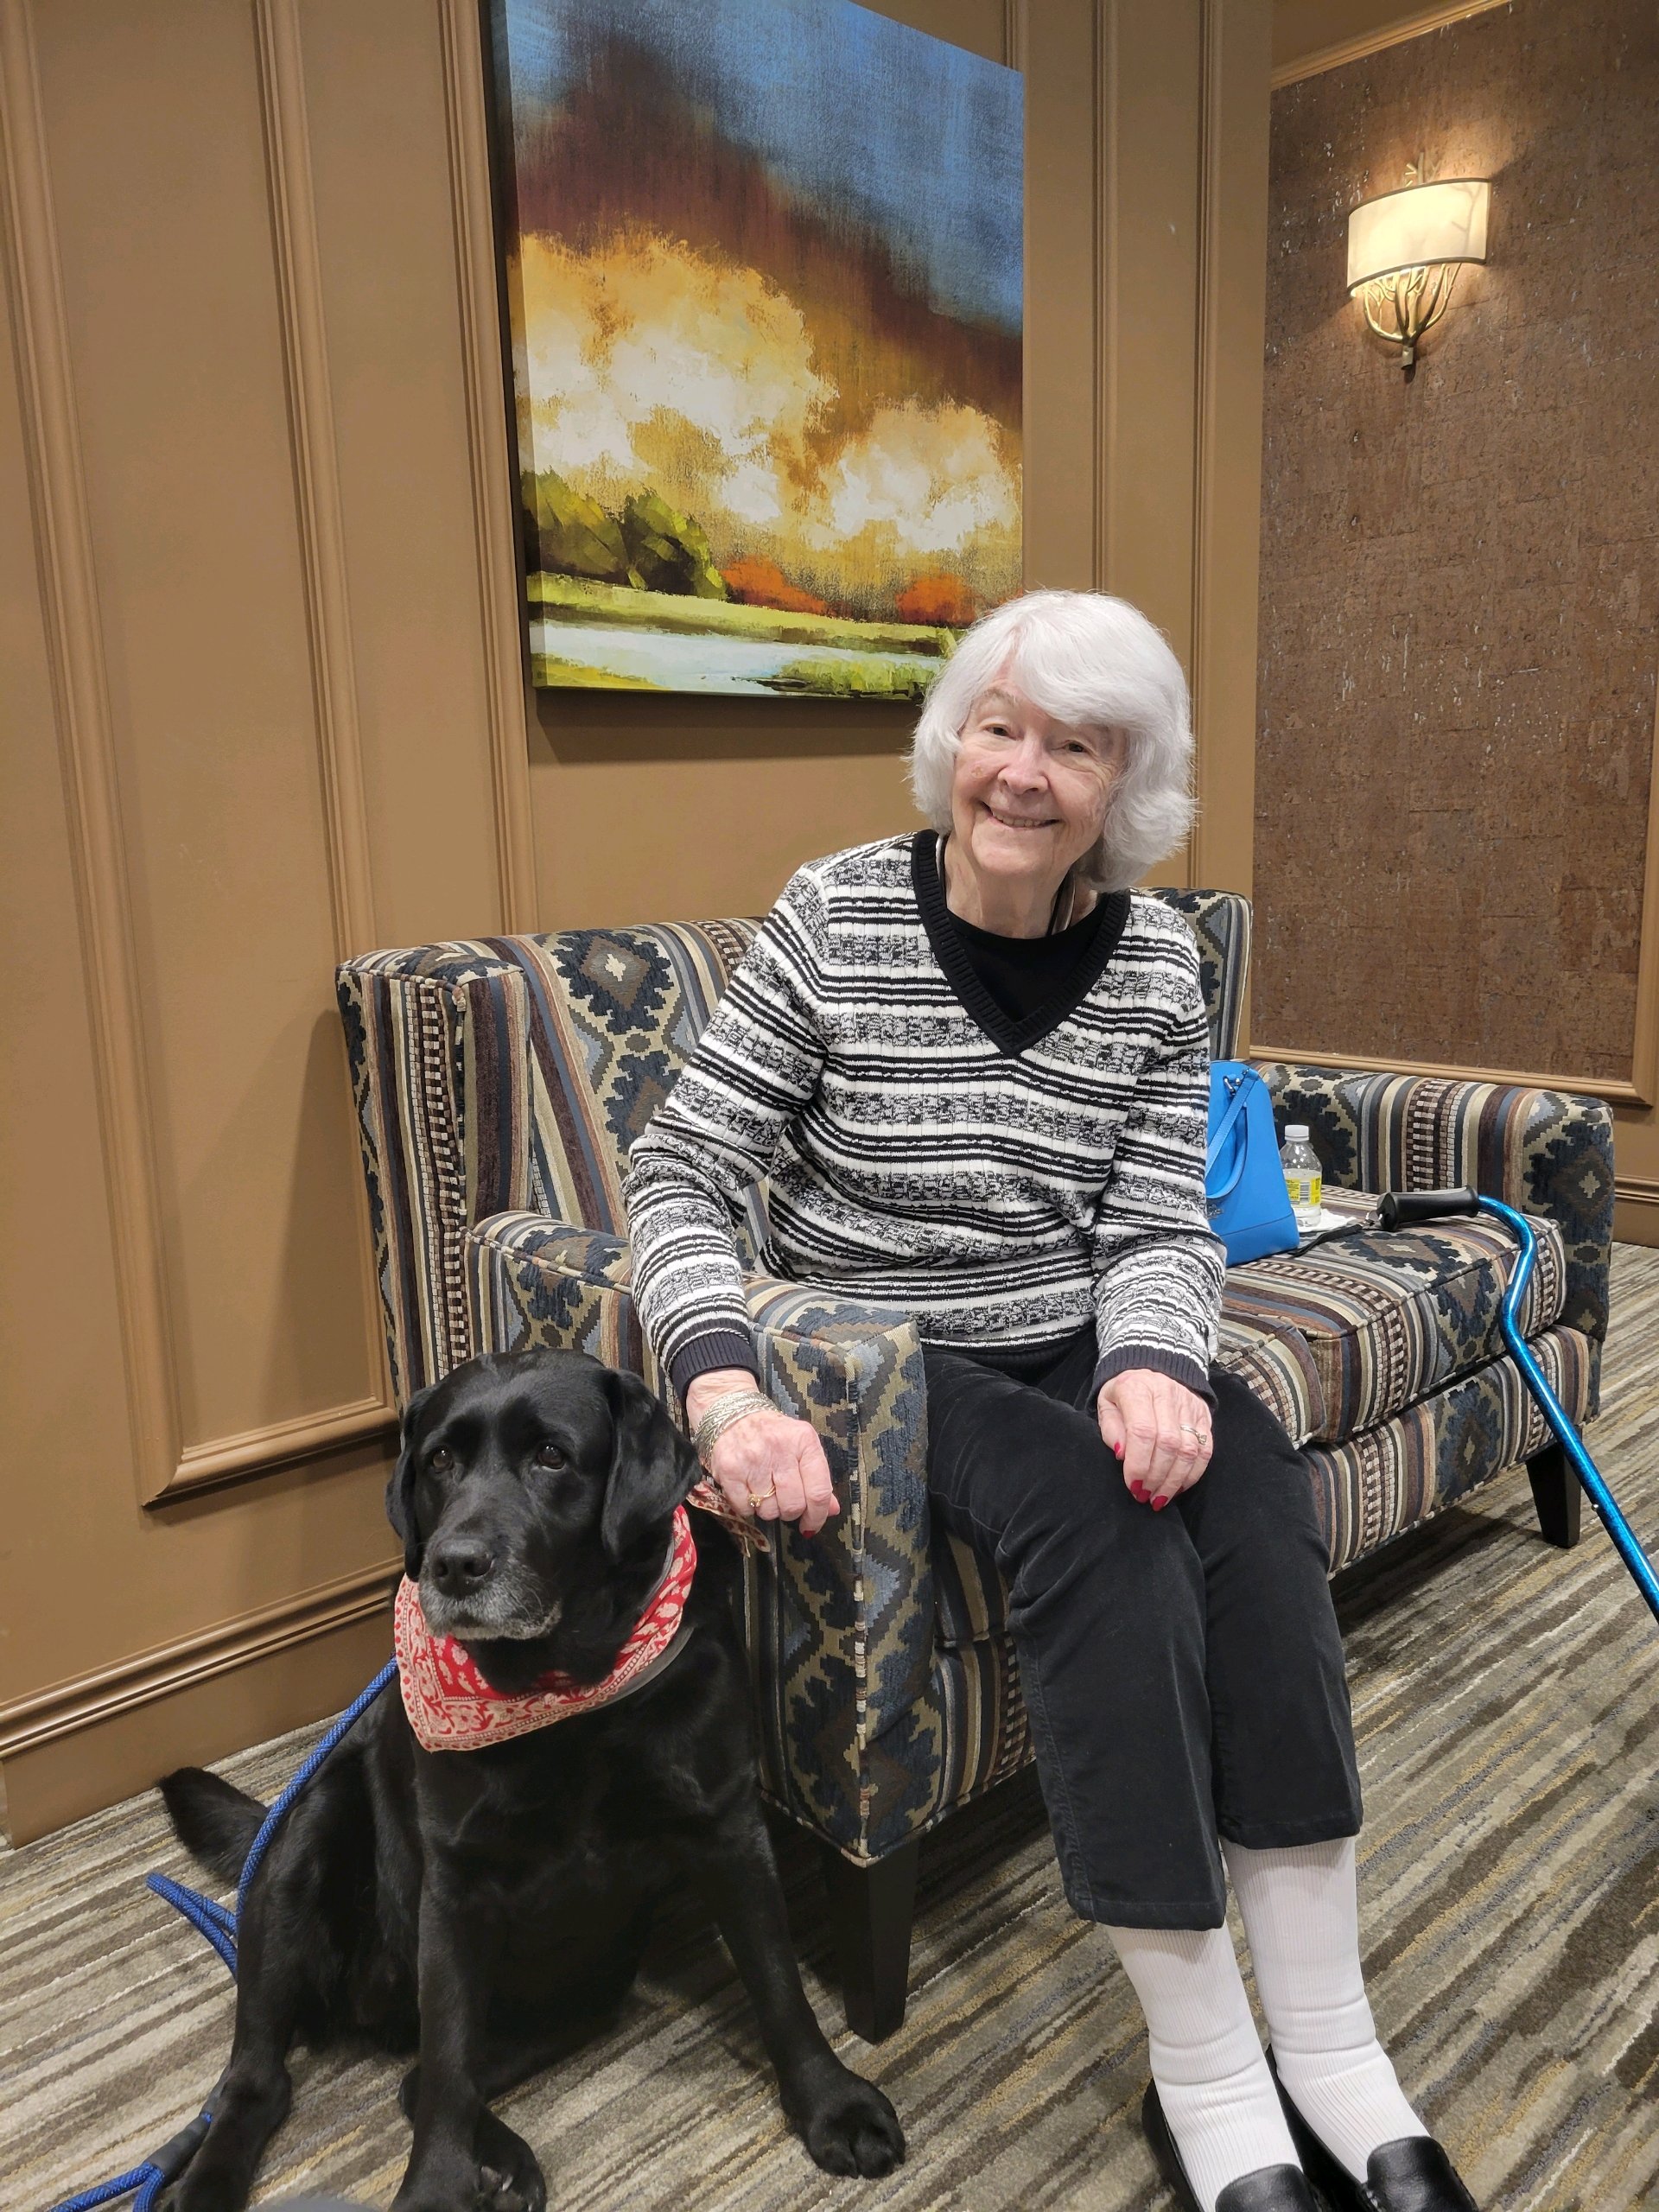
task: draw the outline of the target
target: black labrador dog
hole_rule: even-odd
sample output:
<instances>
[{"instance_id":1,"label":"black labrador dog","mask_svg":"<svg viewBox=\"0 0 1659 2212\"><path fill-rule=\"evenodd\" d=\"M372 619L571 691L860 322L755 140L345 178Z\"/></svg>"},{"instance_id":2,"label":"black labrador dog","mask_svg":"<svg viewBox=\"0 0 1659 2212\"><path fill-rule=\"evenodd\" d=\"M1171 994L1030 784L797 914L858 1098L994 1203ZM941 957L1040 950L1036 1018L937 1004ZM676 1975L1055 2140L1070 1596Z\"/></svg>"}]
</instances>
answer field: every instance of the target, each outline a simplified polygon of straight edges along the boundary
<instances>
[{"instance_id":1,"label":"black labrador dog","mask_svg":"<svg viewBox=\"0 0 1659 2212\"><path fill-rule=\"evenodd\" d=\"M461 1751L422 1749L394 1687L377 1700L295 1802L256 1875L242 1921L234 2046L206 2138L175 2188L176 2212L238 2212L291 2095L285 2057L293 2042L359 2041L419 2056L403 2087L414 2141L395 2212L542 2212L546 2190L534 2152L488 2108L492 2101L606 2024L632 1985L658 1900L688 1884L707 1902L754 2005L787 2117L821 2168L838 2174L883 2175L904 2157L904 2138L888 2099L834 2055L804 1993L760 1799L747 1669L734 1609L734 1552L718 1524L697 1516L698 1566L672 1654L625 1695L512 1739ZM475 1358L410 1402L387 1505L430 1630L458 1638L495 1692L525 1691L552 1669L587 1684L606 1678L663 1573L675 1510L700 1473L692 1450L643 1382L580 1354L542 1350ZM264 1812L255 1800L200 1769L181 1769L160 1785L178 1834L200 1863L234 1882Z\"/></svg>"}]
</instances>

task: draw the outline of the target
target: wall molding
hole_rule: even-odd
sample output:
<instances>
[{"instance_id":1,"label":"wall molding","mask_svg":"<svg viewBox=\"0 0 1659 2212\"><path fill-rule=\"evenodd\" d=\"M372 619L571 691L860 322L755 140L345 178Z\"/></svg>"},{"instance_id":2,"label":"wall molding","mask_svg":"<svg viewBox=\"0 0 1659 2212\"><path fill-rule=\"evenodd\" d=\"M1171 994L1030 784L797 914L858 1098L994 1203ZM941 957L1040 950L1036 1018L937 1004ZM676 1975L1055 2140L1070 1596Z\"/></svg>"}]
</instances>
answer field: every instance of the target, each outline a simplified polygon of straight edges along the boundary
<instances>
[{"instance_id":1,"label":"wall molding","mask_svg":"<svg viewBox=\"0 0 1659 2212\"><path fill-rule=\"evenodd\" d=\"M1438 0L1438 4L1426 5L1374 30L1306 53L1273 69L1271 86L1274 90L1370 55L1454 22L1510 4L1511 0Z\"/></svg>"},{"instance_id":2,"label":"wall molding","mask_svg":"<svg viewBox=\"0 0 1659 2212\"><path fill-rule=\"evenodd\" d=\"M1005 65L1024 73L1027 66L1027 0L1004 0L1003 60Z\"/></svg>"},{"instance_id":3,"label":"wall molding","mask_svg":"<svg viewBox=\"0 0 1659 2212\"><path fill-rule=\"evenodd\" d=\"M341 498L335 442L297 0L255 0L252 10L276 291L288 404L335 958L374 948L377 935ZM366 1193L354 1178L353 1223L365 1346L378 1394L196 1445L184 1443L178 1430L166 1478L140 1482L146 1504L271 1470L382 1432L397 1420L385 1346ZM351 1097L343 1046L339 1055L342 1096Z\"/></svg>"},{"instance_id":4,"label":"wall molding","mask_svg":"<svg viewBox=\"0 0 1659 2212\"><path fill-rule=\"evenodd\" d=\"M1111 499L1116 473L1116 389L1118 352L1113 302L1120 297L1120 242L1113 97L1118 79L1117 0L1097 0L1094 11L1094 168L1092 200L1095 236L1094 334L1095 466L1092 587L1098 591L1109 589Z\"/></svg>"},{"instance_id":5,"label":"wall molding","mask_svg":"<svg viewBox=\"0 0 1659 2212\"><path fill-rule=\"evenodd\" d=\"M377 939L343 524L296 0L253 0L259 88L293 455L337 957L343 959L374 949Z\"/></svg>"},{"instance_id":6,"label":"wall molding","mask_svg":"<svg viewBox=\"0 0 1659 2212\"><path fill-rule=\"evenodd\" d=\"M392 1437L397 1430L397 1413L385 1397L371 1397L319 1413L302 1414L199 1446L183 1448L170 1492L234 1479L252 1471L270 1471L368 1440Z\"/></svg>"},{"instance_id":7,"label":"wall molding","mask_svg":"<svg viewBox=\"0 0 1659 2212\"><path fill-rule=\"evenodd\" d=\"M4 145L4 232L41 602L82 950L134 1464L146 1495L166 1484L176 1463L180 1422L175 1348L165 1286L161 1208L117 757L29 0L0 0L0 133Z\"/></svg>"},{"instance_id":8,"label":"wall molding","mask_svg":"<svg viewBox=\"0 0 1659 2212\"><path fill-rule=\"evenodd\" d=\"M486 62L476 0L437 0L477 572L502 929L509 933L535 931L539 913L529 772L529 741L516 537L517 469L510 442L497 265L498 245L493 200Z\"/></svg>"},{"instance_id":9,"label":"wall molding","mask_svg":"<svg viewBox=\"0 0 1659 2212\"><path fill-rule=\"evenodd\" d=\"M1200 0L1200 92L1198 207L1195 402L1193 429L1193 499L1191 583L1192 659L1190 683L1194 748L1193 783L1200 802L1185 841L1185 882L1188 888L1205 882L1206 846L1203 803L1213 764L1208 708L1212 690L1212 536L1217 520L1212 474L1217 442L1220 186L1223 123L1223 0Z\"/></svg>"},{"instance_id":10,"label":"wall molding","mask_svg":"<svg viewBox=\"0 0 1659 2212\"><path fill-rule=\"evenodd\" d=\"M0 1707L0 1759L14 1757L100 1725L117 1716L385 1611L390 1637L390 1599L402 1571L400 1565L385 1564L363 1570Z\"/></svg>"},{"instance_id":11,"label":"wall molding","mask_svg":"<svg viewBox=\"0 0 1659 2212\"><path fill-rule=\"evenodd\" d=\"M0 0L0 137L3 137L3 243L12 299L38 571L85 973L135 1476L144 1503L291 1462L381 1431L396 1419L386 1371L365 1200L359 1192L358 1239L367 1344L381 1394L196 1446L183 1441L175 1334L167 1292L162 1207L119 779L29 0ZM373 943L372 904L338 494L321 328L321 291L293 0L258 0L255 9L296 455L336 939L342 953Z\"/></svg>"},{"instance_id":12,"label":"wall molding","mask_svg":"<svg viewBox=\"0 0 1659 2212\"><path fill-rule=\"evenodd\" d=\"M1251 893L1256 725L1257 620L1262 405L1262 359L1265 322L1269 124L1262 92L1268 59L1270 13L1252 0L1204 0L1202 13L1191 675L1199 810L1188 841L1187 883ZM1253 488L1248 501L1239 493L1242 473Z\"/></svg>"}]
</instances>

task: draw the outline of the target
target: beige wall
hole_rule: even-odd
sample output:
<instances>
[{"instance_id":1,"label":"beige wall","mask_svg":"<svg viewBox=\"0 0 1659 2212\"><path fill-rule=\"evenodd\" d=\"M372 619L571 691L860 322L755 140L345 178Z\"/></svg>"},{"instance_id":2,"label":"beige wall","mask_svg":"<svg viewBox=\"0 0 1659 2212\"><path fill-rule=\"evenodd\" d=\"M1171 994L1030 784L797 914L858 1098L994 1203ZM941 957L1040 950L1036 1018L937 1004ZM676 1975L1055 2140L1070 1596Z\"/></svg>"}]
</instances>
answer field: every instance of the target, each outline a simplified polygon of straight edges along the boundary
<instances>
[{"instance_id":1,"label":"beige wall","mask_svg":"<svg viewBox=\"0 0 1659 2212\"><path fill-rule=\"evenodd\" d=\"M0 1582L0 1770L17 1840L342 1701L385 1651L392 1548L381 1515L389 1408L331 967L341 952L456 933L762 907L798 858L905 822L901 718L880 707L531 697L523 691L476 22L467 0L0 0L4 270L11 351L0 382L0 703L8 775L0 859L9 954L0 1280L7 1445ZM914 1L888 12L1029 69L1028 579L1125 590L1166 626L1195 676L1204 808L1194 854L1160 874L1250 889L1257 480L1269 21L1267 0Z\"/></svg>"}]
</instances>

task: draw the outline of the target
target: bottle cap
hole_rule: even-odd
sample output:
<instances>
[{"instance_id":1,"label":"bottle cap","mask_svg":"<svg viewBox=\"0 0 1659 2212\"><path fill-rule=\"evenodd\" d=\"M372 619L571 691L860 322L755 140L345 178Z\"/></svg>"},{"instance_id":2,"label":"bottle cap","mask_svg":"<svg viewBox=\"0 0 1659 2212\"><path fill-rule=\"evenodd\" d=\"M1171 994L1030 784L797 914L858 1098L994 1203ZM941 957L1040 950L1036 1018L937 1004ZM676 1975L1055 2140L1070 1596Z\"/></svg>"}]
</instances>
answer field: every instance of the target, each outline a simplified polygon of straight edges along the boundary
<instances>
[{"instance_id":1,"label":"bottle cap","mask_svg":"<svg viewBox=\"0 0 1659 2212\"><path fill-rule=\"evenodd\" d=\"M1305 1124L1287 1124L1286 1129L1286 1140L1289 1142L1307 1142L1309 1135L1309 1126Z\"/></svg>"}]
</instances>

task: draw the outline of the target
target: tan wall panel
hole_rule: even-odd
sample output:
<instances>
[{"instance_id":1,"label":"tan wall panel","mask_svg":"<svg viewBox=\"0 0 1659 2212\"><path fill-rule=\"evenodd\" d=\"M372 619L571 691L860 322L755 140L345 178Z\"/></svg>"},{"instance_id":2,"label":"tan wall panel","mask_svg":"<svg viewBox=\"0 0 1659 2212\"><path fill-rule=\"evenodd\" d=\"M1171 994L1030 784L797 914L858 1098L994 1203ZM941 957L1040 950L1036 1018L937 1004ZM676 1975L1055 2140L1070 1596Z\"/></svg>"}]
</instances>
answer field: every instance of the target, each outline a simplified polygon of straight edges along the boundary
<instances>
[{"instance_id":1,"label":"tan wall panel","mask_svg":"<svg viewBox=\"0 0 1659 2212\"><path fill-rule=\"evenodd\" d=\"M376 938L385 945L488 932L502 926L484 697L486 648L474 545L473 501L445 136L445 93L437 4L411 10L404 0L315 0L302 11L307 99L345 532L365 785L373 845Z\"/></svg>"},{"instance_id":2,"label":"tan wall panel","mask_svg":"<svg viewBox=\"0 0 1659 2212\"><path fill-rule=\"evenodd\" d=\"M334 958L311 677L251 15L207 0L153 14L89 0L43 10L39 26L41 86L101 603L132 896L182 1434L194 1445L374 1394L378 1378L364 1326L341 1056L324 988Z\"/></svg>"},{"instance_id":3,"label":"tan wall panel","mask_svg":"<svg viewBox=\"0 0 1659 2212\"><path fill-rule=\"evenodd\" d=\"M887 711L887 750L870 710L851 709L863 727L856 736L779 727L763 704L761 728L734 728L740 717L723 715L690 735L680 715L665 735L659 713L642 726L621 713L588 720L575 731L554 718L555 702L536 694L533 709L541 715L532 757L531 791L544 928L766 912L794 867L814 856L909 826L918 818L905 785L901 753L908 726ZM820 709L803 704L810 723Z\"/></svg>"},{"instance_id":4,"label":"tan wall panel","mask_svg":"<svg viewBox=\"0 0 1659 2212\"><path fill-rule=\"evenodd\" d=\"M1257 617L1262 411L1262 336L1265 318L1269 116L1258 95L1273 31L1268 0L1210 0L1205 30L1205 130L1203 166L1204 230L1200 258L1198 510L1193 672L1201 804L1192 841L1192 881L1253 894L1257 656ZM1249 999L1247 992L1243 1034L1249 1037Z\"/></svg>"},{"instance_id":5,"label":"tan wall panel","mask_svg":"<svg viewBox=\"0 0 1659 2212\"><path fill-rule=\"evenodd\" d=\"M889 3L873 10L933 37L943 39L992 60L1005 62L1010 60L1007 45L1010 10L1007 0L902 0L896 5Z\"/></svg>"},{"instance_id":6,"label":"tan wall panel","mask_svg":"<svg viewBox=\"0 0 1659 2212\"><path fill-rule=\"evenodd\" d=\"M1162 628L1189 672L1192 665L1202 105L1202 0L1168 0L1154 11L1125 0L1110 0L1103 13L1109 34L1102 60L1104 155L1107 386L1101 582L1142 608Z\"/></svg>"},{"instance_id":7,"label":"tan wall panel","mask_svg":"<svg viewBox=\"0 0 1659 2212\"><path fill-rule=\"evenodd\" d=\"M10 992L5 1058L4 1234L0 1236L0 1314L4 1314L8 1545L0 1568L0 1705L142 1656L157 1645L274 1605L350 1570L390 1561L393 1548L380 1506L385 1468L377 1446L273 1477L248 1502L226 1492L157 1516L139 1508L127 1419L91 1023L41 601L41 566L30 531L47 524L32 502L10 352L0 391L0 549L8 804L0 814ZM265 823L229 809L218 827L220 876L255 874ZM90 482L89 503L100 515L126 516L128 452L118 442L110 453L86 441L104 474ZM281 1252L275 1264L281 1296L302 1306L324 1301L334 1271ZM212 596L218 577L175 568L164 613L176 632L188 638L196 585ZM131 622L118 559L100 563L107 636L124 649ZM299 1114L280 1130L273 1189L285 1203L306 1135ZM67 49L42 75L75 103L86 63ZM80 1767L81 1806L101 1802L106 1777L98 1758L64 1750ZM326 964L311 985L306 1015L333 1044ZM269 253L269 224L263 209L246 251ZM130 70L117 87L130 102L144 92L142 71ZM348 1151L339 1187L353 1203L356 1168ZM22 313L14 272L8 270L9 307ZM327 1132L330 1160L340 1154L345 1131ZM130 443L143 444L146 426L136 417ZM172 421L163 391L160 430Z\"/></svg>"},{"instance_id":8,"label":"tan wall panel","mask_svg":"<svg viewBox=\"0 0 1659 2212\"><path fill-rule=\"evenodd\" d=\"M1096 377L1100 281L1094 118L1099 74L1096 0L1041 0L1027 16L1027 305L1024 447L1027 471L1025 574L1027 588L1090 588L1098 584L1097 518L1100 430Z\"/></svg>"},{"instance_id":9,"label":"tan wall panel","mask_svg":"<svg viewBox=\"0 0 1659 2212\"><path fill-rule=\"evenodd\" d=\"M0 1065L0 1376L3 1376L5 1446L0 1500L9 1534L0 1551L0 1703L48 1679L36 1642L39 1611L65 1624L60 1653L45 1655L45 1667L70 1674L86 1623L70 1628L72 1607L49 1602L80 1533L111 1497L124 1529L137 1511L101 1155L101 1135L52 696L38 597L30 497L10 359L0 385L0 741L3 747L5 800L0 807L0 925L7 949L6 1045Z\"/></svg>"}]
</instances>

